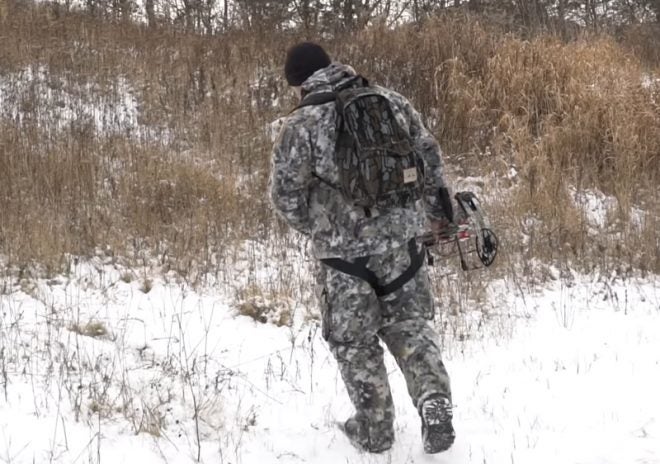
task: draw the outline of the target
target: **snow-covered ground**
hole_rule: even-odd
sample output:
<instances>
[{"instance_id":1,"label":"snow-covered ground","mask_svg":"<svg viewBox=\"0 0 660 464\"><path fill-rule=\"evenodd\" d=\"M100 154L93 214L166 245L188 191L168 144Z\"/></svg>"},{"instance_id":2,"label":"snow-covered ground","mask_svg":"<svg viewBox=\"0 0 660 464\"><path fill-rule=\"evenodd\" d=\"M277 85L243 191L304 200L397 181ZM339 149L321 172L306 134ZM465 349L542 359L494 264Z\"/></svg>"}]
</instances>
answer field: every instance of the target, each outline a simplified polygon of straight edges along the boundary
<instances>
[{"instance_id":1,"label":"snow-covered ground","mask_svg":"<svg viewBox=\"0 0 660 464\"><path fill-rule=\"evenodd\" d=\"M492 301L502 301L500 315L463 340L445 337L445 360L453 380L457 440L452 450L437 456L425 456L421 449L418 419L393 359L387 358L397 409L396 442L392 450L376 457L356 451L334 425L352 412L335 364L320 335L313 310L298 306L282 292L268 295L293 312L294 328L263 324L236 313L238 303L226 286L196 290L164 277L147 280L100 260L73 265L70 276L35 282L5 280L0 285L0 463L245 463L466 463L660 464L660 297L656 277L639 280L587 275L558 280L534 292L521 293L513 283L497 282L490 286Z\"/></svg>"}]
</instances>

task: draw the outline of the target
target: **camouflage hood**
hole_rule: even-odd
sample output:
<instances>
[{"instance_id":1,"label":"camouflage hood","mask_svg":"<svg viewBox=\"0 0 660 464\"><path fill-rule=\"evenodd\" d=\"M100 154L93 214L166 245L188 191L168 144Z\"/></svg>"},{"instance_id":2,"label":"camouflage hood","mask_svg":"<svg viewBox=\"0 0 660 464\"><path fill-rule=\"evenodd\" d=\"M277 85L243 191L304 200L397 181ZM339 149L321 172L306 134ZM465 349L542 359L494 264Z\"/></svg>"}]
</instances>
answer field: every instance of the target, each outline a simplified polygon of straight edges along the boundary
<instances>
[{"instance_id":1,"label":"camouflage hood","mask_svg":"<svg viewBox=\"0 0 660 464\"><path fill-rule=\"evenodd\" d=\"M303 83L302 87L305 93L326 92L332 91L338 86L356 75L355 70L350 66L339 63L333 63L329 66L318 70Z\"/></svg>"}]
</instances>

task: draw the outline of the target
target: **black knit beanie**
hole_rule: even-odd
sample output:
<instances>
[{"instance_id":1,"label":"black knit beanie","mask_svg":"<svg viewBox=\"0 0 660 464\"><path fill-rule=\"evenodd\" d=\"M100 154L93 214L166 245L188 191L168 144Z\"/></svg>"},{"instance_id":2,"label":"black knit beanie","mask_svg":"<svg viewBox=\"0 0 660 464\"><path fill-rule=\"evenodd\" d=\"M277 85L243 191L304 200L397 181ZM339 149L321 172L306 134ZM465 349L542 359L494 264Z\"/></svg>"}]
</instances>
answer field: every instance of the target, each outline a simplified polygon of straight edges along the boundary
<instances>
[{"instance_id":1,"label":"black knit beanie","mask_svg":"<svg viewBox=\"0 0 660 464\"><path fill-rule=\"evenodd\" d=\"M316 71L330 65L331 61L329 56L321 46L310 42L304 42L293 46L288 50L286 58L284 70L286 79L289 85L294 86L299 86Z\"/></svg>"}]
</instances>

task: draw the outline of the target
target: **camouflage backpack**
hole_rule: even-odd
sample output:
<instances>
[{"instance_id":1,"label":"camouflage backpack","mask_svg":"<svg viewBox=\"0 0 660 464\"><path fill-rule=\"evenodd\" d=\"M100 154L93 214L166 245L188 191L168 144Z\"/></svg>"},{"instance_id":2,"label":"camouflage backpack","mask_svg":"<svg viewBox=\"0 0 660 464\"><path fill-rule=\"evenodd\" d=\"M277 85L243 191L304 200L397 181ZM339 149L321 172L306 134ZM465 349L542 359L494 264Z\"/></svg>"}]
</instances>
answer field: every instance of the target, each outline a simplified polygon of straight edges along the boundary
<instances>
[{"instance_id":1,"label":"camouflage backpack","mask_svg":"<svg viewBox=\"0 0 660 464\"><path fill-rule=\"evenodd\" d=\"M369 216L371 207L385 210L396 207L409 207L420 197L423 183L423 163L415 152L410 136L397 120L391 103L387 97L375 87L369 86L368 81L361 76L357 76L333 92L313 94L303 99L299 107L322 104L335 100L338 115L335 160L339 170L339 186L332 186L337 188L348 202L365 209Z\"/></svg>"}]
</instances>

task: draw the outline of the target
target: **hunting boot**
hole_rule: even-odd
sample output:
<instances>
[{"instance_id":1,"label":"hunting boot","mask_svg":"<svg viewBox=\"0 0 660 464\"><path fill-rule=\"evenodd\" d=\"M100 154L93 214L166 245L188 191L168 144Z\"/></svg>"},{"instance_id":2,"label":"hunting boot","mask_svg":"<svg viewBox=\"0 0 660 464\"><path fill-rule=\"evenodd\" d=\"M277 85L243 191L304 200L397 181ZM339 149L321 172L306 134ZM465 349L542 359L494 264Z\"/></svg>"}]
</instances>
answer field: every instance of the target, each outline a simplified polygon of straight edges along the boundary
<instances>
[{"instance_id":1,"label":"hunting boot","mask_svg":"<svg viewBox=\"0 0 660 464\"><path fill-rule=\"evenodd\" d=\"M452 405L447 397L437 394L429 397L422 402L419 411L422 422L422 439L425 453L433 454L448 450L452 445L455 438L455 432L452 423Z\"/></svg>"},{"instance_id":2,"label":"hunting boot","mask_svg":"<svg viewBox=\"0 0 660 464\"><path fill-rule=\"evenodd\" d=\"M393 430L375 430L374 426L371 429L371 434L368 426L356 416L353 416L345 422L341 428L354 446L365 451L372 453L381 453L391 448L393 441Z\"/></svg>"}]
</instances>

